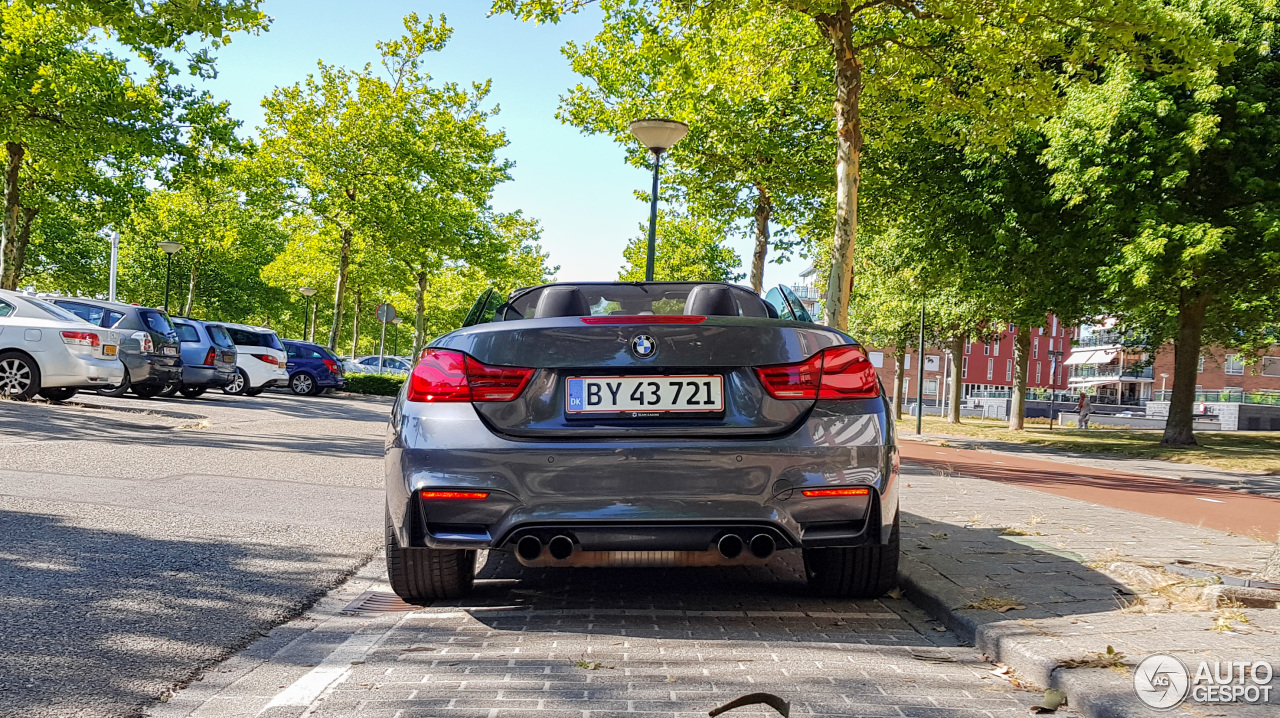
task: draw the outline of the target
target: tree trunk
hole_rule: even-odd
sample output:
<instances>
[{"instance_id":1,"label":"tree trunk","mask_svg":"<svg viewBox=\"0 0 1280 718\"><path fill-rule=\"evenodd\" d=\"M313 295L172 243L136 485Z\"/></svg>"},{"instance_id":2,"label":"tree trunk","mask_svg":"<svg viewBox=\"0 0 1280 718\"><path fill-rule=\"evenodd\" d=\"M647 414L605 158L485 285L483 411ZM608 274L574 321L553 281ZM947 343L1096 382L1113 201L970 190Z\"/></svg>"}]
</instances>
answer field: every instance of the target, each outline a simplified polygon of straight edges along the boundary
<instances>
[{"instance_id":1,"label":"tree trunk","mask_svg":"<svg viewBox=\"0 0 1280 718\"><path fill-rule=\"evenodd\" d=\"M1019 431L1024 430L1025 424L1025 415L1031 340L1030 327L1019 325L1014 344L1014 383L1012 391L1012 399L1009 417L1009 429Z\"/></svg>"},{"instance_id":2,"label":"tree trunk","mask_svg":"<svg viewBox=\"0 0 1280 718\"><path fill-rule=\"evenodd\" d=\"M826 324L836 329L847 330L857 226L858 195L860 182L860 156L863 140L860 121L860 95L863 88L863 65L853 47L853 23L848 4L842 2L838 12L814 16L832 43L835 65L836 100L834 104L838 142L836 216L825 307Z\"/></svg>"},{"instance_id":3,"label":"tree trunk","mask_svg":"<svg viewBox=\"0 0 1280 718\"><path fill-rule=\"evenodd\" d=\"M904 361L906 354L906 346L900 342L895 348L894 354L895 368L893 400L893 411L895 420L901 420L903 417L902 409L903 401L903 388L905 371L904 368Z\"/></svg>"},{"instance_id":4,"label":"tree trunk","mask_svg":"<svg viewBox=\"0 0 1280 718\"><path fill-rule=\"evenodd\" d=\"M3 221L0 225L0 289L15 290L21 271L19 260L20 215L21 209L19 193L19 172L26 149L20 144L12 141L6 143L6 162L4 176L4 202Z\"/></svg>"},{"instance_id":5,"label":"tree trunk","mask_svg":"<svg viewBox=\"0 0 1280 718\"><path fill-rule=\"evenodd\" d=\"M950 378L947 423L957 424L961 423L961 405L963 393L961 371L963 360L964 338L961 334L950 338L944 345L950 359Z\"/></svg>"},{"instance_id":6,"label":"tree trunk","mask_svg":"<svg viewBox=\"0 0 1280 718\"><path fill-rule=\"evenodd\" d=\"M769 224L772 209L771 200L767 191L762 185L756 184L758 194L754 213L755 225L755 244L752 261L751 275L750 279L752 288L758 292L762 292L764 268L770 239Z\"/></svg>"},{"instance_id":7,"label":"tree trunk","mask_svg":"<svg viewBox=\"0 0 1280 718\"><path fill-rule=\"evenodd\" d=\"M1279 542L1268 559L1266 564L1261 574L1262 579L1271 582L1280 582L1280 544Z\"/></svg>"},{"instance_id":8,"label":"tree trunk","mask_svg":"<svg viewBox=\"0 0 1280 718\"><path fill-rule=\"evenodd\" d=\"M328 349L336 351L341 325L344 296L349 269L352 238L352 230L344 228L341 233L342 244L340 252L339 271L335 289L335 297L334 312L328 344Z\"/></svg>"},{"instance_id":9,"label":"tree trunk","mask_svg":"<svg viewBox=\"0 0 1280 718\"><path fill-rule=\"evenodd\" d=\"M188 317L192 316L194 297L198 271L199 261L199 256L197 255L196 260L193 261L189 277L188 291L183 311L182 316Z\"/></svg>"},{"instance_id":10,"label":"tree trunk","mask_svg":"<svg viewBox=\"0 0 1280 718\"><path fill-rule=\"evenodd\" d=\"M1207 308L1212 297L1207 293L1193 300L1182 300L1178 315L1178 327L1174 343L1174 359L1173 382L1167 421L1161 444L1167 446L1192 446L1197 445L1193 430L1196 376L1201 349L1201 337Z\"/></svg>"},{"instance_id":11,"label":"tree trunk","mask_svg":"<svg viewBox=\"0 0 1280 718\"><path fill-rule=\"evenodd\" d=\"M415 335L413 356L417 357L426 343L424 335L425 327L425 308L424 297L427 284L427 274L424 270L416 273L417 282L416 291L415 320Z\"/></svg>"},{"instance_id":12,"label":"tree trunk","mask_svg":"<svg viewBox=\"0 0 1280 718\"><path fill-rule=\"evenodd\" d=\"M356 289L355 296L353 318L353 328L352 347L351 354L354 359L358 354L358 344L360 336L361 302L361 295L362 293L360 289Z\"/></svg>"}]
</instances>

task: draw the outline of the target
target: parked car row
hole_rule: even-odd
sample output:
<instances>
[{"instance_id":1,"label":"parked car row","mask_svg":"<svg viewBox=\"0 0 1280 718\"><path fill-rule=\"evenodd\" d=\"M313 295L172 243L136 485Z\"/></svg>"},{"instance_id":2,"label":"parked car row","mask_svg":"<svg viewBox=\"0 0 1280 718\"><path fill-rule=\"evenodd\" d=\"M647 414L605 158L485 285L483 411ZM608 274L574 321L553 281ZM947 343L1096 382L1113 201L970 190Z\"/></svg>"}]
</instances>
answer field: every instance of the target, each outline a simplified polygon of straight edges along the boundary
<instances>
[{"instance_id":1,"label":"parked car row","mask_svg":"<svg viewBox=\"0 0 1280 718\"><path fill-rule=\"evenodd\" d=\"M255 396L272 387L288 387L297 395L315 395L326 389L346 387L344 362L325 347L306 342L281 340L274 331L260 327L171 316L160 309L94 299L34 295L0 290L0 395L23 400L39 395L55 400L67 400L84 388L112 397L131 393L142 398L180 394L193 399L216 387L227 394Z\"/></svg>"}]
</instances>

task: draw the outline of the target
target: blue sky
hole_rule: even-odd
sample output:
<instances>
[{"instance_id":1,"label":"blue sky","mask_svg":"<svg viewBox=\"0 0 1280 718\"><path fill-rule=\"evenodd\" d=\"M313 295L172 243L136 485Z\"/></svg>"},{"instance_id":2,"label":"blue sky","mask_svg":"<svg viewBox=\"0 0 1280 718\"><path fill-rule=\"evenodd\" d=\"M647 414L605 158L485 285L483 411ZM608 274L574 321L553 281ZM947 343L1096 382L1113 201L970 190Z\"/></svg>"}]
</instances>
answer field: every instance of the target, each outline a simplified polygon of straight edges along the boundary
<instances>
[{"instance_id":1,"label":"blue sky","mask_svg":"<svg viewBox=\"0 0 1280 718\"><path fill-rule=\"evenodd\" d=\"M505 128L510 144L504 155L515 162L512 180L499 188L493 202L499 211L523 210L543 223L543 245L561 280L608 280L617 276L623 248L647 218L647 206L635 198L634 190L648 187L648 172L627 165L622 149L609 138L584 135L554 118L560 95L580 81L559 50L567 40L587 41L598 29L598 16L591 12L551 27L522 23L505 16L488 18L488 0L359 0L265 0L264 11L274 19L270 30L257 36L236 36L230 46L218 50L218 78L207 86L217 97L231 101L232 111L251 134L262 119L260 100L276 87L291 85L315 70L317 61L357 68L377 59L376 41L403 35L402 17L412 11L424 16L444 14L455 31L448 48L428 59L427 67L435 79L464 82L493 79L491 100L502 108L494 124ZM799 260L783 265L767 265L765 283L794 282L806 264ZM750 239L736 236L729 242L746 261L750 258Z\"/></svg>"}]
</instances>

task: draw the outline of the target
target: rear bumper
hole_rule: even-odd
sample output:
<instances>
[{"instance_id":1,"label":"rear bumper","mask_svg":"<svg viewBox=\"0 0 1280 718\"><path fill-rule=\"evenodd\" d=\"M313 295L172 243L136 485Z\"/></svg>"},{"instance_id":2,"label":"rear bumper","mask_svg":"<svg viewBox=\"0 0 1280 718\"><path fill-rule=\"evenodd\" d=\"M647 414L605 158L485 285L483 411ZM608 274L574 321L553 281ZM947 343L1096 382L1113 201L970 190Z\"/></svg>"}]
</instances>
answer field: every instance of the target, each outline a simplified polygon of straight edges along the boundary
<instances>
[{"instance_id":1,"label":"rear bumper","mask_svg":"<svg viewBox=\"0 0 1280 718\"><path fill-rule=\"evenodd\" d=\"M198 365L183 365L182 370L182 385L192 387L223 387L231 383L235 375L234 367L224 369L216 366Z\"/></svg>"},{"instance_id":2,"label":"rear bumper","mask_svg":"<svg viewBox=\"0 0 1280 718\"><path fill-rule=\"evenodd\" d=\"M92 388L118 385L123 379L125 367L118 359L105 359L72 354L68 352L60 355L49 352L41 355L38 359L42 366L42 385L46 387L61 387Z\"/></svg>"},{"instance_id":3,"label":"rear bumper","mask_svg":"<svg viewBox=\"0 0 1280 718\"><path fill-rule=\"evenodd\" d=\"M137 354L124 357L124 362L129 371L131 384L142 387L163 386L182 381L182 366L180 358Z\"/></svg>"},{"instance_id":4,"label":"rear bumper","mask_svg":"<svg viewBox=\"0 0 1280 718\"><path fill-rule=\"evenodd\" d=\"M840 413L819 405L797 431L769 440L702 440L541 442L508 440L491 433L468 404L398 405L393 417L386 458L387 503L403 545L462 548L508 548L528 533L545 540L554 534L569 534L583 550L706 550L726 533L773 532L779 547L853 546L886 540L897 510L897 455L890 422L879 399L847 403ZM425 489L489 492L484 500L423 500L418 493ZM803 496L805 488L869 487L868 495L812 498Z\"/></svg>"}]
</instances>

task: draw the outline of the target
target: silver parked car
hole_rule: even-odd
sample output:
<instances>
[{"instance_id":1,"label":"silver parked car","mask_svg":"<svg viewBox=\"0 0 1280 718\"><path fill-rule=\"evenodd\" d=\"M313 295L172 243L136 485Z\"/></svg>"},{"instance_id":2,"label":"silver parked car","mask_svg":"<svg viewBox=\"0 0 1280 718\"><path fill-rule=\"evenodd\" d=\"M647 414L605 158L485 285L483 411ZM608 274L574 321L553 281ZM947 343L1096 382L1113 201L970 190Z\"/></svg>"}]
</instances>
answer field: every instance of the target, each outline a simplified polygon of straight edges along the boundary
<instances>
[{"instance_id":1,"label":"silver parked car","mask_svg":"<svg viewBox=\"0 0 1280 718\"><path fill-rule=\"evenodd\" d=\"M53 400L68 400L81 388L96 388L120 383L126 370L117 355L121 337L119 332L94 326L67 311L36 298L15 292L0 290L0 394L10 398L26 400L38 394Z\"/></svg>"},{"instance_id":2,"label":"silver parked car","mask_svg":"<svg viewBox=\"0 0 1280 718\"><path fill-rule=\"evenodd\" d=\"M398 375L407 375L412 368L412 362L406 357L400 357L385 355L381 357L381 368L379 355L349 358L343 360L345 373L378 373Z\"/></svg>"},{"instance_id":3,"label":"silver parked car","mask_svg":"<svg viewBox=\"0 0 1280 718\"><path fill-rule=\"evenodd\" d=\"M827 596L875 597L894 586L898 559L898 460L893 421L872 364L860 344L839 331L814 324L789 288L779 292L773 306L751 290L726 283L558 283L480 297L462 328L435 340L422 354L393 408L386 460L386 545L390 586L411 603L459 595L470 588L479 549L510 551L524 565L561 566L733 564L764 561L777 550L801 550L811 588Z\"/></svg>"}]
</instances>

